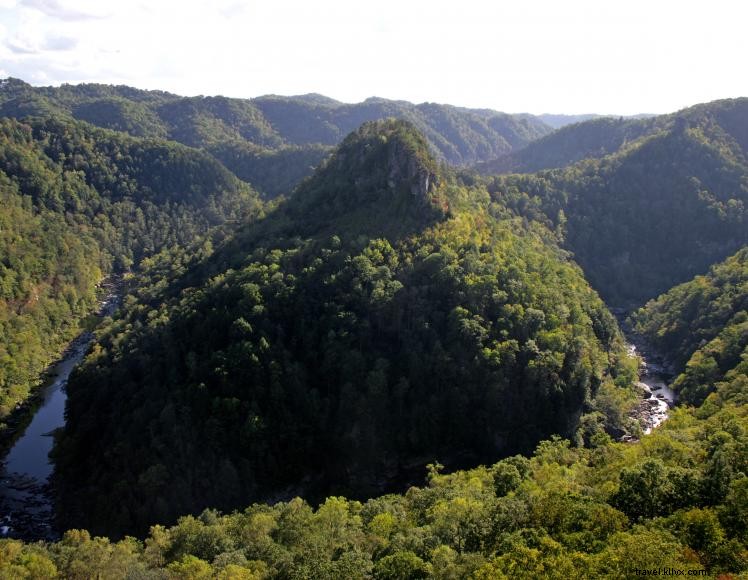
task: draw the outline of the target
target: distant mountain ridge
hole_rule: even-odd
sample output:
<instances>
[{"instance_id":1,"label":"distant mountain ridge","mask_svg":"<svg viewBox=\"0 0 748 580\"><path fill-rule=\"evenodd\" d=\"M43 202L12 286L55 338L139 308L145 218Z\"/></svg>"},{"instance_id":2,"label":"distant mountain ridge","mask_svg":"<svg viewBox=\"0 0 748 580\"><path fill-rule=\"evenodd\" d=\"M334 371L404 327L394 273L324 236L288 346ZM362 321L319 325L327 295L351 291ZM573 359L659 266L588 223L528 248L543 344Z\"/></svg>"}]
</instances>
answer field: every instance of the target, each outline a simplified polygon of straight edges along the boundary
<instances>
[{"instance_id":1,"label":"distant mountain ridge","mask_svg":"<svg viewBox=\"0 0 748 580\"><path fill-rule=\"evenodd\" d=\"M497 199L536 219L547 219L559 233L592 284L610 304L625 306L639 305L679 283L684 282L734 253L748 241L748 99L734 99L699 105L674 114L641 121L596 120L563 129L519 153L520 158L531 149L535 152L561 138L571 144L569 137L582 134L611 149L621 140L616 153L597 159L586 159L559 169L542 170L532 174L514 174L493 177L490 188Z\"/></svg>"},{"instance_id":2,"label":"distant mountain ridge","mask_svg":"<svg viewBox=\"0 0 748 580\"><path fill-rule=\"evenodd\" d=\"M416 104L373 97L356 104L346 104L316 93L289 97L272 95L249 99L217 97L184 97L161 91L146 91L129 87L96 84L64 85L57 87L34 87L18 79L11 78L0 81L0 116L20 117L56 114L87 121L99 126L127 132L136 136L166 138L191 146L208 148L220 142L235 141L277 151L289 146L336 145L349 133L365 122L392 117L408 120L425 135L434 154L452 164L466 165L488 160L507 153L551 132L551 127L534 117L428 103Z\"/></svg>"},{"instance_id":3,"label":"distant mountain ridge","mask_svg":"<svg viewBox=\"0 0 748 580\"><path fill-rule=\"evenodd\" d=\"M604 117L607 115L595 114L580 114L576 115L566 114L542 114L537 116L543 120L547 124L555 129L558 129L567 125L583 122Z\"/></svg>"},{"instance_id":4,"label":"distant mountain ridge","mask_svg":"<svg viewBox=\"0 0 748 580\"><path fill-rule=\"evenodd\" d=\"M478 163L475 168L480 173L487 175L513 173L531 173L547 169L561 168L588 158L598 159L615 153L625 146L639 139L671 128L677 123L684 122L693 125L698 125L708 118L723 126L743 127L742 119L748 98L721 100L697 105L669 114L656 116L618 117L601 117L567 125L521 148L488 162ZM733 136L745 149L748 137L742 134Z\"/></svg>"},{"instance_id":5,"label":"distant mountain ridge","mask_svg":"<svg viewBox=\"0 0 748 580\"><path fill-rule=\"evenodd\" d=\"M593 114L550 114L546 113L535 116L554 129L558 129L568 125L596 119L605 118L640 119L650 118L657 115L651 114L621 115Z\"/></svg>"}]
</instances>

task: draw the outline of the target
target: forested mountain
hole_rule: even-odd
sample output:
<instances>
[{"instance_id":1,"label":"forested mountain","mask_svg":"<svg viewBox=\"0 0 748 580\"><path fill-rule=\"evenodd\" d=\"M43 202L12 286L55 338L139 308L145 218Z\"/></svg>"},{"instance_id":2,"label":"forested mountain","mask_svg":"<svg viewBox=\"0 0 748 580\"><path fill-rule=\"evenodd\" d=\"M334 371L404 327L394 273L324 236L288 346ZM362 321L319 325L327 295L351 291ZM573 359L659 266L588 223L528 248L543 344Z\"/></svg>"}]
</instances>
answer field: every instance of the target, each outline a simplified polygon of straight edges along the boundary
<instances>
[{"instance_id":1,"label":"forested mountain","mask_svg":"<svg viewBox=\"0 0 748 580\"><path fill-rule=\"evenodd\" d=\"M479 172L487 175L507 173L530 173L546 169L561 168L587 158L600 158L617 152L638 139L671 129L680 124L696 125L711 124L717 125L742 147L745 152L747 148L746 119L748 112L748 98L723 100L694 106L669 115L620 118L604 117L568 125L522 148L490 161L479 163L476 167Z\"/></svg>"},{"instance_id":2,"label":"forested mountain","mask_svg":"<svg viewBox=\"0 0 748 580\"><path fill-rule=\"evenodd\" d=\"M530 144L549 130L529 116L373 99L352 106L315 94L246 100L178 95L97 84L37 89L11 78L0 86L0 138L0 421L7 416L97 303L96 284L110 272L131 270L120 313L100 326L92 351L68 382L67 427L56 435L54 485L61 527L78 526L125 540L92 539L88 531L68 531L59 543L30 544L0 539L0 577L210 578L451 578L624 577L663 568L722 575L748 573L748 99L718 101L648 120L598 119L569 126ZM681 407L670 410L670 419L636 444L613 443L622 434L642 435L633 418L637 359L628 355L618 325L595 290L612 306L644 306L630 318L636 329L673 362ZM537 173L485 176L444 164L468 164L509 151L494 168ZM284 199L263 205L246 180L270 197L295 191Z\"/></svg>"},{"instance_id":3,"label":"forested mountain","mask_svg":"<svg viewBox=\"0 0 748 580\"><path fill-rule=\"evenodd\" d=\"M430 103L416 105L403 101L394 101L378 98L371 98L359 104L318 104L292 97L280 97L270 96L251 100L287 141L300 145L308 143L337 144L346 135L365 122L392 117L408 120L425 136L435 154L452 164L465 165L492 158L522 146L550 132L550 128L535 118L524 115L515 116L488 110L473 110Z\"/></svg>"},{"instance_id":4,"label":"forested mountain","mask_svg":"<svg viewBox=\"0 0 748 580\"><path fill-rule=\"evenodd\" d=\"M705 270L712 264L724 259L748 242L748 164L746 157L748 122L748 100L719 102L690 109L666 128L629 144L614 155L598 160L587 160L566 168L529 175L513 175L490 178L489 188L493 196L531 218L544 220L561 234L591 283L611 305L638 305Z\"/></svg>"},{"instance_id":5,"label":"forested mountain","mask_svg":"<svg viewBox=\"0 0 748 580\"><path fill-rule=\"evenodd\" d=\"M49 211L35 211L29 200L19 195L17 187L0 171L0 299L0 432L6 418L16 405L27 397L40 372L78 332L77 321L92 310L96 301L95 286L101 278L101 257L96 242L68 226L63 215Z\"/></svg>"},{"instance_id":6,"label":"forested mountain","mask_svg":"<svg viewBox=\"0 0 748 580\"><path fill-rule=\"evenodd\" d=\"M476 168L479 172L487 175L509 173L530 173L545 169L561 168L584 159L602 157L616 152L624 145L656 130L656 119L642 120L604 117L566 126L523 148L489 161L477 164Z\"/></svg>"},{"instance_id":7,"label":"forested mountain","mask_svg":"<svg viewBox=\"0 0 748 580\"><path fill-rule=\"evenodd\" d=\"M725 261L712 267L708 273L676 287L646 305L633 316L637 331L669 358L681 374L674 383L682 400L688 403L698 405L722 382L738 375L748 375L748 247L743 249Z\"/></svg>"},{"instance_id":8,"label":"forested mountain","mask_svg":"<svg viewBox=\"0 0 748 580\"><path fill-rule=\"evenodd\" d=\"M236 141L216 142L206 149L239 178L249 183L270 198L289 193L331 154L332 147L323 145L286 146L276 149L266 149L247 142Z\"/></svg>"},{"instance_id":9,"label":"forested mountain","mask_svg":"<svg viewBox=\"0 0 748 580\"><path fill-rule=\"evenodd\" d=\"M171 142L138 139L71 121L52 119L23 122L3 118L0 122L0 334L0 421L24 398L46 364L58 354L63 345L79 331L78 322L95 307L95 287L104 274L128 269L145 257L168 247L198 245L207 233L231 220L242 220L258 209L257 195L209 155Z\"/></svg>"},{"instance_id":10,"label":"forested mountain","mask_svg":"<svg viewBox=\"0 0 748 580\"><path fill-rule=\"evenodd\" d=\"M143 91L123 86L88 84L53 87L33 87L17 79L0 80L0 115L20 118L31 115L71 117L141 137L165 138L223 154L220 158L233 171L269 195L291 192L286 187L291 180L277 169L280 164L291 168L290 175L308 176L325 154L321 146L333 147L363 122L393 117L409 120L425 135L435 155L453 164L465 165L496 158L550 132L551 128L532 116L506 114L488 110L473 110L429 103L415 105L407 102L373 98L357 104L344 104L319 95L304 95L297 97L266 96L253 99L236 99L221 97L183 97L159 91Z\"/></svg>"},{"instance_id":11,"label":"forested mountain","mask_svg":"<svg viewBox=\"0 0 748 580\"><path fill-rule=\"evenodd\" d=\"M111 532L145 531L148 525L207 507L234 508L253 498L274 496L288 484L312 494L333 490L372 494L436 457L452 465L477 462L528 449L553 432L589 440L610 428L624 429L617 402L625 399L636 369L633 359L626 356L615 320L543 226L525 222L489 200L485 188L467 186L434 160L423 137L407 122L367 123L345 140L332 158L283 205L167 285L158 262L126 303L121 316L100 334L99 344L69 386L68 423L55 451L63 522ZM579 415L589 411L581 430Z\"/></svg>"},{"instance_id":12,"label":"forested mountain","mask_svg":"<svg viewBox=\"0 0 748 580\"><path fill-rule=\"evenodd\" d=\"M562 579L570 576L587 579L640 577L647 571L664 570L679 575L739 578L748 572L748 414L748 371L745 361L722 380L699 408L676 408L667 422L636 444L613 443L606 437L595 438L589 447L571 447L568 441L556 439L540 443L531 458L513 456L489 466L443 475L438 464L429 467L425 485L362 502L331 496L315 508L299 498L273 504L255 504L226 516L212 510L181 518L174 527L153 526L143 542L129 537L116 543L78 530L68 531L58 544L26 544L13 540L0 540L0 572L10 577L74 577L84 574L109 578L157 577L184 578L374 578L383 580L409 578Z\"/></svg>"}]
</instances>

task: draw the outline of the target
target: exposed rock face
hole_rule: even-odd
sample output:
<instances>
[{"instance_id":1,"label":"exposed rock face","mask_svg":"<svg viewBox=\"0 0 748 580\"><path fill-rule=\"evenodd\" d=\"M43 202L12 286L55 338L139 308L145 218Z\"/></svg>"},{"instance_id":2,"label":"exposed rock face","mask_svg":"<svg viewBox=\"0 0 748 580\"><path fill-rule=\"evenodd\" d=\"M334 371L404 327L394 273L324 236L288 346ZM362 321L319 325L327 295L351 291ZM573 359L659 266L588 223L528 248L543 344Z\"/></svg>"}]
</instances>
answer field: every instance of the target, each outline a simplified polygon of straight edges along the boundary
<instances>
[{"instance_id":1,"label":"exposed rock face","mask_svg":"<svg viewBox=\"0 0 748 580\"><path fill-rule=\"evenodd\" d=\"M389 171L387 184L390 189L394 191L401 188L409 190L410 194L425 203L430 201L430 194L435 190L439 183L437 174L424 165L412 152L407 150L401 141L395 140L390 144L387 164Z\"/></svg>"}]
</instances>

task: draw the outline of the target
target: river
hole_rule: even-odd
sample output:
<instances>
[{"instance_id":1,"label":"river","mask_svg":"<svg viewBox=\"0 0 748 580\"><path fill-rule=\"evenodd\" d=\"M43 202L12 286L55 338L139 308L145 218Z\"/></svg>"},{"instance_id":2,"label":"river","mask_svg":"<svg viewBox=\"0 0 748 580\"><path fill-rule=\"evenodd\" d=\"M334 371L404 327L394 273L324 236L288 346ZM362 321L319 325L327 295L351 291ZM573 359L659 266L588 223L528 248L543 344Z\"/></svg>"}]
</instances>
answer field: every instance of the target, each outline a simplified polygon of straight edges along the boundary
<instances>
[{"instance_id":1,"label":"river","mask_svg":"<svg viewBox=\"0 0 748 580\"><path fill-rule=\"evenodd\" d=\"M645 434L649 433L663 422L668 416L670 408L675 404L676 394L669 385L673 375L664 361L640 345L629 344L629 352L634 356L639 356L641 361L640 372L640 380L636 385L641 389L643 397L634 410L634 417L638 419Z\"/></svg>"},{"instance_id":2,"label":"river","mask_svg":"<svg viewBox=\"0 0 748 580\"><path fill-rule=\"evenodd\" d=\"M26 540L54 539L58 536L54 524L54 508L49 486L49 478L54 469L48 457L53 445L54 431L64 426L64 417L66 397L65 387L72 371L84 358L90 347L94 334L85 331L69 345L62 358L48 369L49 383L41 389L39 406L31 421L15 442L0 466L0 536L20 538ZM107 297L101 302L98 314L101 317L113 314L119 304L119 285L109 283L107 287Z\"/></svg>"},{"instance_id":3,"label":"river","mask_svg":"<svg viewBox=\"0 0 748 580\"><path fill-rule=\"evenodd\" d=\"M616 318L627 342L629 356L638 357L640 361L639 380L635 385L641 390L641 399L628 415L632 418L638 420L644 434L648 434L668 418L669 410L676 404L677 394L669 387L675 374L666 360L640 335L634 332L628 317L632 311L622 308L611 307L610 310ZM638 440L631 435L623 435L620 440L632 442Z\"/></svg>"}]
</instances>

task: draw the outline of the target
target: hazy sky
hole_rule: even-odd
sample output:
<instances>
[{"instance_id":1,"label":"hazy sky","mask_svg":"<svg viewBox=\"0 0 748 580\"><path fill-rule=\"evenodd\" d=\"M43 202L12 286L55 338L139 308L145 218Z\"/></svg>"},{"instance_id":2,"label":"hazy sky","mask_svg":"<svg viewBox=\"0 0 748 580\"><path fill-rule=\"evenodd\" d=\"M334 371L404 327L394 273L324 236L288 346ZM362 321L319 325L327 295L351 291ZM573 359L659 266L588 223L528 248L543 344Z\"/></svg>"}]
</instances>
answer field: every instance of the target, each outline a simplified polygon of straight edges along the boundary
<instances>
[{"instance_id":1,"label":"hazy sky","mask_svg":"<svg viewBox=\"0 0 748 580\"><path fill-rule=\"evenodd\" d=\"M373 95L417 102L429 101L515 112L613 113L668 112L696 103L725 97L748 96L748 76L745 65L748 54L748 4L742 0L679 1L641 0L480 0L424 1L390 0L243 1L231 0L0 0L0 77L16 76L36 85L85 82L118 83L179 93L249 97L268 93L289 94L317 92L352 103Z\"/></svg>"}]
</instances>

